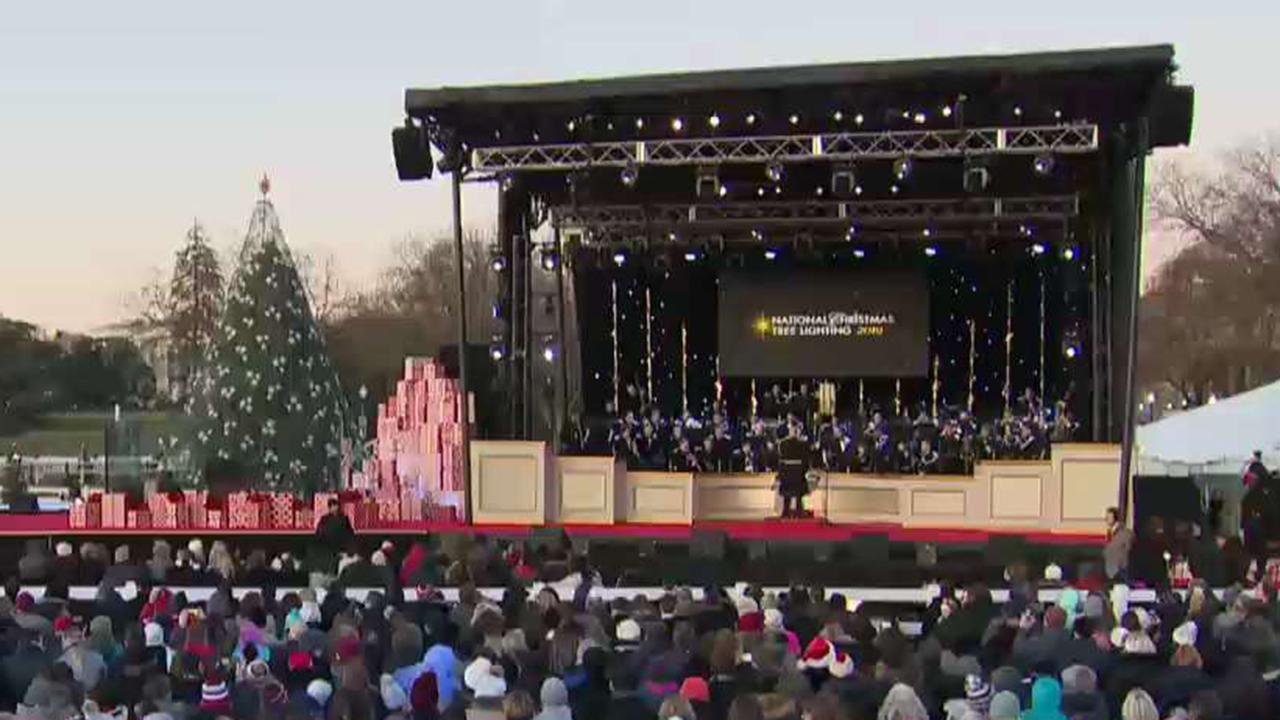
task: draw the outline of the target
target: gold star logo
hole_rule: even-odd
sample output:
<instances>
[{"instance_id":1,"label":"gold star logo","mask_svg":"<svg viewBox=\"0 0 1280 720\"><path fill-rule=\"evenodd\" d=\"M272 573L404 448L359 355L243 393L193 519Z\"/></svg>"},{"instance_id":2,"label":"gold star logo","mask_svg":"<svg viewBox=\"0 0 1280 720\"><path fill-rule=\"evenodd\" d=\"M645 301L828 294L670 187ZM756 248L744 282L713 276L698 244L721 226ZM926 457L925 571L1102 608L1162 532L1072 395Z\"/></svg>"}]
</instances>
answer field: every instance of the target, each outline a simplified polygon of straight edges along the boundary
<instances>
[{"instance_id":1,"label":"gold star logo","mask_svg":"<svg viewBox=\"0 0 1280 720\"><path fill-rule=\"evenodd\" d=\"M753 323L753 327L758 336L765 337L771 334L772 327L769 319L765 316L758 316Z\"/></svg>"}]
</instances>

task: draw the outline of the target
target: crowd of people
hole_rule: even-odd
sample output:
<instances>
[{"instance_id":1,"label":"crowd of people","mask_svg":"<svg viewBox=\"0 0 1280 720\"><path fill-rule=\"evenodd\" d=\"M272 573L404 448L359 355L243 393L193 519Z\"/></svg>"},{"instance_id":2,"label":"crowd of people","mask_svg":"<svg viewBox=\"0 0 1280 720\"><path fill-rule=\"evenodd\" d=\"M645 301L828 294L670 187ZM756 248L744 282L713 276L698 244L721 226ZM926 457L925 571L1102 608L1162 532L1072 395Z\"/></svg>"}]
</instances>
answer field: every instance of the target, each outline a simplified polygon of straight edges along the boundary
<instances>
[{"instance_id":1,"label":"crowd of people","mask_svg":"<svg viewBox=\"0 0 1280 720\"><path fill-rule=\"evenodd\" d=\"M998 604L984 584L940 585L914 636L837 593L797 585L784 592L671 589L657 597L603 598L590 558L563 546L534 553L524 545L453 538L448 546L385 543L365 556L351 546L305 558L193 541L178 550L156 540L148 559L134 560L127 547L58 544L50 557L31 548L0 596L0 711L35 720L433 720L438 717L483 720L1072 720L1263 720L1280 715L1280 611L1273 583L1256 582L1257 572L1230 578L1221 599L1201 580L1180 597L1159 581L1156 603L1138 607L1120 578L1141 576L1141 545L1112 513L1103 563L1086 563L1070 574L1054 564L1040 572L1019 561L1007 569L1009 600ZM316 545L354 539L336 511L325 517ZM69 584L97 585L90 603L67 598ZM191 585L217 588L207 600L195 603L181 588ZM446 602L441 587L457 587L456 600ZM376 588L358 599L343 588ZM504 588L497 596L482 594L476 587ZM1059 591L1051 600L1039 593L1046 586ZM232 586L256 588L237 596Z\"/></svg>"},{"instance_id":2,"label":"crowd of people","mask_svg":"<svg viewBox=\"0 0 1280 720\"><path fill-rule=\"evenodd\" d=\"M925 403L895 413L869 406L865 412L821 415L818 400L805 383L787 394L776 383L757 400L749 417L733 417L722 403L714 404L704 416L688 412L672 417L657 405L646 401L634 385L628 387L629 409L578 422L570 440L570 449L589 453L612 454L634 469L709 472L772 472L778 470L778 443L797 427L799 436L810 446L813 466L836 472L933 474L969 472L975 462L985 459L1039 459L1047 457L1050 443L1071 440L1078 429L1064 402L1053 403L1048 409L1030 389L1000 417L980 419L964 409L940 406L933 413Z\"/></svg>"}]
</instances>

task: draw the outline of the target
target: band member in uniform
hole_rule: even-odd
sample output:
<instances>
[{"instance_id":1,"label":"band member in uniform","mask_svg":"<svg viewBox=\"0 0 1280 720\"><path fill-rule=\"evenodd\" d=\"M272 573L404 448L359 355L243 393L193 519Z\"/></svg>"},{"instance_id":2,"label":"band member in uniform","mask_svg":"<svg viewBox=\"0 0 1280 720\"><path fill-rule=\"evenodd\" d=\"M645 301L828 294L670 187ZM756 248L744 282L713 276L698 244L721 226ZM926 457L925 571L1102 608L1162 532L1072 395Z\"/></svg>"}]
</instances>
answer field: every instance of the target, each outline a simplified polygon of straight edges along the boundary
<instances>
[{"instance_id":1,"label":"band member in uniform","mask_svg":"<svg viewBox=\"0 0 1280 720\"><path fill-rule=\"evenodd\" d=\"M805 515L803 500L809 489L806 475L810 467L809 446L800 436L800 428L796 425L791 425L789 435L779 444L779 465L777 477L778 491L783 500L782 518L801 517Z\"/></svg>"}]
</instances>

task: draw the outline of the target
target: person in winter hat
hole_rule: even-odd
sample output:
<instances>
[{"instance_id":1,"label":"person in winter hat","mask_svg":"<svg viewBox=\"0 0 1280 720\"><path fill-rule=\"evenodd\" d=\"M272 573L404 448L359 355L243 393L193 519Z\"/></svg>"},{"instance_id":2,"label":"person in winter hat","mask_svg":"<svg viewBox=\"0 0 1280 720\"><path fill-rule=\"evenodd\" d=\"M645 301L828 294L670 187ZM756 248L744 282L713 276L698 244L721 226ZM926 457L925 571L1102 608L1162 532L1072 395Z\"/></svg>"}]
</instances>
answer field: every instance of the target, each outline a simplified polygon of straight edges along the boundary
<instances>
[{"instance_id":1,"label":"person in winter hat","mask_svg":"<svg viewBox=\"0 0 1280 720\"><path fill-rule=\"evenodd\" d=\"M535 716L535 720L573 720L572 712L569 706L569 694L564 682L560 678L550 677L543 681L540 692L542 711Z\"/></svg>"}]
</instances>

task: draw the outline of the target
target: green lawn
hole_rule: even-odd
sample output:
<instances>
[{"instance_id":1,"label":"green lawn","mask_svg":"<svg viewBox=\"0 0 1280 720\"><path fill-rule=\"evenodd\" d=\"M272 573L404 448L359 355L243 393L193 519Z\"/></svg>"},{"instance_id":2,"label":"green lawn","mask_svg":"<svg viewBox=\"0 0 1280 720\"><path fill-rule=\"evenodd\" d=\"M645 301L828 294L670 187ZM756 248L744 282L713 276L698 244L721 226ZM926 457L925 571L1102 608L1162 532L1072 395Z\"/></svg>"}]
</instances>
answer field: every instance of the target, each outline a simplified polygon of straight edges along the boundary
<instances>
[{"instance_id":1,"label":"green lawn","mask_svg":"<svg viewBox=\"0 0 1280 720\"><path fill-rule=\"evenodd\" d=\"M104 431L112 417L111 412L54 414L42 417L34 428L15 436L0 437L0 453L7 454L15 441L24 456L77 456L83 446L90 455L101 455L104 450ZM124 414L127 418L138 421L140 448L144 454L154 453L158 446L158 438L173 432L182 417L181 413L144 412Z\"/></svg>"}]
</instances>

